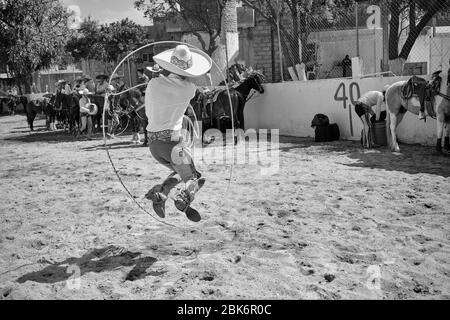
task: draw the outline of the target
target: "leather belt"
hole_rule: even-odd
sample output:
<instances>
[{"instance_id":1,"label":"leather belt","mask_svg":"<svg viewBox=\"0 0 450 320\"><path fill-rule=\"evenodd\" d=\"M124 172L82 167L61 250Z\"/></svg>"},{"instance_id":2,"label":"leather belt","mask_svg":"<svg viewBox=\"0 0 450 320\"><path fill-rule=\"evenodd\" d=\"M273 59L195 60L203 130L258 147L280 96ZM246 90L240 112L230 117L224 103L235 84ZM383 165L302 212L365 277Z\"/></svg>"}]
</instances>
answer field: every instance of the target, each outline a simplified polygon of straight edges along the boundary
<instances>
[{"instance_id":1,"label":"leather belt","mask_svg":"<svg viewBox=\"0 0 450 320\"><path fill-rule=\"evenodd\" d=\"M166 141L180 141L182 137L181 132L178 130L173 130L167 129L169 130L164 130L156 132L150 132L149 130L148 134L149 142L151 143L157 140Z\"/></svg>"}]
</instances>

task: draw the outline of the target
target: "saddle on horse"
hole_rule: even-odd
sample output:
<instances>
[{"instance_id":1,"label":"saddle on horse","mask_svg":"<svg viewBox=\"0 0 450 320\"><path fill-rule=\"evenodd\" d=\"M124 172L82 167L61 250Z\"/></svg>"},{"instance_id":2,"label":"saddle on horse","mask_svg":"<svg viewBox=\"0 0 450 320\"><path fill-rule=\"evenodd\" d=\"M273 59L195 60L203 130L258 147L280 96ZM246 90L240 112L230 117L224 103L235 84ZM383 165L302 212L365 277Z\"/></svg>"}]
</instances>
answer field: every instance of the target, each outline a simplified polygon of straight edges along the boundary
<instances>
[{"instance_id":1,"label":"saddle on horse","mask_svg":"<svg viewBox=\"0 0 450 320\"><path fill-rule=\"evenodd\" d=\"M200 109L201 115L203 122L209 122L212 127L213 118L213 105L217 100L220 93L227 89L226 87L203 87L199 88L200 94L199 99ZM208 110L208 105L209 107L209 113Z\"/></svg>"},{"instance_id":2,"label":"saddle on horse","mask_svg":"<svg viewBox=\"0 0 450 320\"><path fill-rule=\"evenodd\" d=\"M438 75L442 72L438 71L432 74L432 79L430 82L422 78L416 76L412 76L407 82L407 83L402 86L401 90L402 98L407 100L413 97L417 97L420 102L421 110L427 110L428 115L435 119L436 115L433 106L433 99L436 94L439 93L442 78Z\"/></svg>"}]
</instances>

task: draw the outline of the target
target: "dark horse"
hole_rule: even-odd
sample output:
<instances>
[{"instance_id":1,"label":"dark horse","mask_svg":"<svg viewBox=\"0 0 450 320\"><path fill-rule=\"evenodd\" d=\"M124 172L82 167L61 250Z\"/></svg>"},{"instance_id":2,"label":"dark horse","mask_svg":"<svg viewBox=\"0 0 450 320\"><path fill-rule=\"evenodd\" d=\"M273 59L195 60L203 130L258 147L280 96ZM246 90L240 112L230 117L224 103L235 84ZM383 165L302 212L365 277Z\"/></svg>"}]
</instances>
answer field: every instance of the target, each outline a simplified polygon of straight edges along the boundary
<instances>
[{"instance_id":1,"label":"dark horse","mask_svg":"<svg viewBox=\"0 0 450 320\"><path fill-rule=\"evenodd\" d=\"M66 125L70 126L68 131L74 134L78 134L78 129L80 122L80 111L78 102L79 98L74 96L72 93L68 95L60 92L57 92L55 99L55 105L54 103L55 110L59 113L64 124L64 129L66 129Z\"/></svg>"},{"instance_id":2,"label":"dark horse","mask_svg":"<svg viewBox=\"0 0 450 320\"><path fill-rule=\"evenodd\" d=\"M144 134L145 136L144 145L148 145L148 137L147 133L146 128L148 121L147 117L145 113L144 101L144 97L142 93L139 89L129 89L125 86L127 85L123 85L116 91L120 92L124 92L119 95L114 96L112 100L113 106L119 106L123 109L128 111L128 115L132 126L133 137L133 141L139 142L138 139L141 126L144 128Z\"/></svg>"},{"instance_id":3,"label":"dark horse","mask_svg":"<svg viewBox=\"0 0 450 320\"><path fill-rule=\"evenodd\" d=\"M101 95L97 94L96 94L91 97L90 101L96 105L97 105L98 109L97 113L92 117L93 119L93 126L97 128L95 129L101 131L102 119L104 105L105 101L105 97Z\"/></svg>"},{"instance_id":4,"label":"dark horse","mask_svg":"<svg viewBox=\"0 0 450 320\"><path fill-rule=\"evenodd\" d=\"M50 94L47 98L50 100L44 104L43 109L44 113L46 117L46 124L47 130L56 130L55 123L57 113L55 109L55 101L56 97L54 94Z\"/></svg>"},{"instance_id":5,"label":"dark horse","mask_svg":"<svg viewBox=\"0 0 450 320\"><path fill-rule=\"evenodd\" d=\"M37 114L45 109L47 103L45 99L43 100L31 100L26 104L25 109L27 120L29 126L31 131L34 131L34 126L33 124Z\"/></svg>"},{"instance_id":6,"label":"dark horse","mask_svg":"<svg viewBox=\"0 0 450 320\"><path fill-rule=\"evenodd\" d=\"M264 81L264 76L257 72L253 72L244 80L229 89L229 95L227 89L220 87L209 94L197 90L196 94L191 101L193 107L198 121L202 122L203 126L202 130L203 132L210 128L217 128L223 132L231 127L231 116L234 119L235 127L245 130L244 117L244 109L246 101L249 99L249 95L252 89L256 90L261 94L265 92L262 84ZM215 97L210 97L218 90ZM212 99L214 102L207 102ZM230 106L231 99L231 108Z\"/></svg>"}]
</instances>

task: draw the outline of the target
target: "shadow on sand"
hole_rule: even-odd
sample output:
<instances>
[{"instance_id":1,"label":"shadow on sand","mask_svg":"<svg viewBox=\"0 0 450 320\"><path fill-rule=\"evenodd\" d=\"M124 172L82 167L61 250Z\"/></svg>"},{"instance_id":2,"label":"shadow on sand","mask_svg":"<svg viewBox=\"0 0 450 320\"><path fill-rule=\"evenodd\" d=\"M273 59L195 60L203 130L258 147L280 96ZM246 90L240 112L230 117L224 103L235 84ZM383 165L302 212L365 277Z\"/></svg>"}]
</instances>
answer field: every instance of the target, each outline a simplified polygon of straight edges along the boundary
<instances>
[{"instance_id":1,"label":"shadow on sand","mask_svg":"<svg viewBox=\"0 0 450 320\"><path fill-rule=\"evenodd\" d=\"M108 139L107 145L110 150L119 149L137 148L144 147L148 147L148 145L139 144L139 145L132 144L132 142L130 141L120 141L111 143ZM106 148L102 140L102 143L98 145L82 148L80 149L86 151L92 151L103 150Z\"/></svg>"},{"instance_id":2,"label":"shadow on sand","mask_svg":"<svg viewBox=\"0 0 450 320\"><path fill-rule=\"evenodd\" d=\"M16 132L12 131L12 133L29 133L24 135L10 137L3 139L9 141L16 141L28 143L39 142L47 142L52 143L63 142L67 142L82 141L86 140L86 136L76 137L71 133L60 130L56 131L48 131L44 128L41 128L32 132L28 131L20 131ZM100 133L96 133L92 135L92 140L103 140L103 135Z\"/></svg>"},{"instance_id":3,"label":"shadow on sand","mask_svg":"<svg viewBox=\"0 0 450 320\"><path fill-rule=\"evenodd\" d=\"M100 273L101 272L114 270L123 267L127 267L134 266L132 270L125 276L125 281L133 281L142 279L148 276L158 276L166 272L157 272L153 271L147 272L147 269L153 265L158 260L153 257L139 257L142 253L128 251L124 248L111 245L101 249L95 249L78 258L71 257L63 261L54 263L39 271L27 273L16 280L19 283L24 283L27 281L32 281L42 283L55 283L67 280L74 277L73 273L73 269L67 269L71 266L77 266L80 270L80 276L90 272Z\"/></svg>"},{"instance_id":4,"label":"shadow on sand","mask_svg":"<svg viewBox=\"0 0 450 320\"><path fill-rule=\"evenodd\" d=\"M286 146L280 146L280 152L295 152L296 149L300 149L307 154L321 156L335 152L346 155L351 159L355 159L359 161L351 164L342 164L351 167L362 167L386 170L387 171L400 171L411 174L418 174L422 173L435 175L445 177L450 177L450 157L443 155L436 155L434 151L434 147L428 146L401 144L401 153L393 153L386 147L368 150L362 148L359 142L355 141L340 141L316 143L310 138L280 137L280 143L289 144ZM310 147L315 149L309 151Z\"/></svg>"},{"instance_id":5,"label":"shadow on sand","mask_svg":"<svg viewBox=\"0 0 450 320\"><path fill-rule=\"evenodd\" d=\"M366 167L391 171L400 171L411 174L420 174L418 173L430 174L445 177L450 177L450 157L443 155L435 155L433 147L402 145L402 149L401 153L394 153L384 148L373 152L364 152L363 150L351 152L348 156L352 159L356 159L360 162L352 164L346 164L346 166L355 167Z\"/></svg>"}]
</instances>

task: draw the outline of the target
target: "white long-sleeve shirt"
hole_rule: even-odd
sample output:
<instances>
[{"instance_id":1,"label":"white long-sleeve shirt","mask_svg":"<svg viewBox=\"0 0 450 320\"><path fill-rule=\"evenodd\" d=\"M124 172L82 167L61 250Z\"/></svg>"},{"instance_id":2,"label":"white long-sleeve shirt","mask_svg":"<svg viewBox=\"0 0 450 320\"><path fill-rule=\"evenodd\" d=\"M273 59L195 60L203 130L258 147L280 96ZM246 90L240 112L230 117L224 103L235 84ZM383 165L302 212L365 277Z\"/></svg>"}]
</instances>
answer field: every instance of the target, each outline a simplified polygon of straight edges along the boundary
<instances>
[{"instance_id":1,"label":"white long-sleeve shirt","mask_svg":"<svg viewBox=\"0 0 450 320\"><path fill-rule=\"evenodd\" d=\"M383 101L384 97L383 98L383 93L379 91L369 91L365 93L357 100L360 102L370 107L376 106L376 109L380 109L378 110L383 111L386 109L385 105Z\"/></svg>"},{"instance_id":2,"label":"white long-sleeve shirt","mask_svg":"<svg viewBox=\"0 0 450 320\"><path fill-rule=\"evenodd\" d=\"M184 80L175 74L171 74L166 77L162 75L156 78L151 79L147 86L145 94L145 110L148 120L147 131L154 132L166 130L181 130L184 113L191 100L195 95L196 87L193 83L188 80Z\"/></svg>"}]
</instances>

